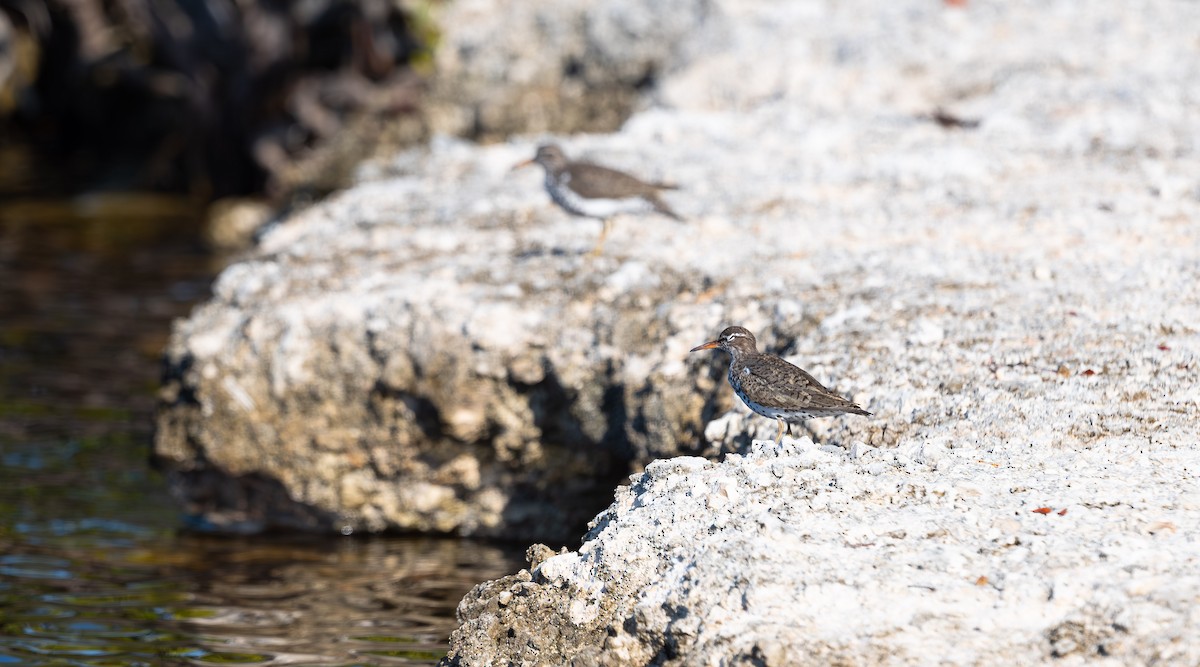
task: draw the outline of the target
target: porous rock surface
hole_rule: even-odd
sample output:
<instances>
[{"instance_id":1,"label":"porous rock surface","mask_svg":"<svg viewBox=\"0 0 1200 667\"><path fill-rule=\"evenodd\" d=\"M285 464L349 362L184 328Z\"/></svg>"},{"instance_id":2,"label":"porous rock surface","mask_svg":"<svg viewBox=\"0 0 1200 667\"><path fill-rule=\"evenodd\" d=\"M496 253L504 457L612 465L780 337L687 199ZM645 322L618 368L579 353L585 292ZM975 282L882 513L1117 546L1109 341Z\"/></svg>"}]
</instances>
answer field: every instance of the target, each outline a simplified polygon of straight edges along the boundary
<instances>
[{"instance_id":1,"label":"porous rock surface","mask_svg":"<svg viewBox=\"0 0 1200 667\"><path fill-rule=\"evenodd\" d=\"M436 70L427 104L432 130L480 139L495 139L521 132L612 131L638 107L640 98L661 79L690 59L697 50L711 50L723 24L711 0L659 0L652 2L577 0L459 0L435 5L434 16L444 30L434 57Z\"/></svg>"},{"instance_id":2,"label":"porous rock surface","mask_svg":"<svg viewBox=\"0 0 1200 667\"><path fill-rule=\"evenodd\" d=\"M618 492L614 505L597 517L580 550L543 558L533 569L477 587L458 607L463 624L453 636L448 665L869 665L985 664L990 665L1198 664L1200 648L1194 629L1200 621L1200 487L1194 448L1166 448L1132 438L1095 447L1005 446L950 438L922 438L889 450L857 445L847 449L787 438L782 445L756 440L746 455L731 454L719 463L690 456L655 462Z\"/></svg>"}]
</instances>

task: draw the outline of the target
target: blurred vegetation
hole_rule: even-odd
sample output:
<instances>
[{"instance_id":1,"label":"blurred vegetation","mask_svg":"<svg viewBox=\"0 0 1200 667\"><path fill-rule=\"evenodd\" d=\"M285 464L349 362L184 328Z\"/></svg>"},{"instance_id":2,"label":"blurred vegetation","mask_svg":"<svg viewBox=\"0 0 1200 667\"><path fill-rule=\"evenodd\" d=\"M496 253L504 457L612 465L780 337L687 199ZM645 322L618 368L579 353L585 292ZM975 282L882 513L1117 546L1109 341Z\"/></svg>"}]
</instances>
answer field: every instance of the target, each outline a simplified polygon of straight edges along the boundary
<instances>
[{"instance_id":1,"label":"blurred vegetation","mask_svg":"<svg viewBox=\"0 0 1200 667\"><path fill-rule=\"evenodd\" d=\"M332 188L328 172L349 173L342 162L384 143L407 143L424 136L418 114L421 84L413 66L428 65L437 36L429 2L321 0L299 3L156 0L0 0L0 170L28 166L29 155L4 154L13 145L26 145L61 191L110 190L148 190L189 193L203 200L264 191L280 200L301 189L318 193Z\"/></svg>"}]
</instances>

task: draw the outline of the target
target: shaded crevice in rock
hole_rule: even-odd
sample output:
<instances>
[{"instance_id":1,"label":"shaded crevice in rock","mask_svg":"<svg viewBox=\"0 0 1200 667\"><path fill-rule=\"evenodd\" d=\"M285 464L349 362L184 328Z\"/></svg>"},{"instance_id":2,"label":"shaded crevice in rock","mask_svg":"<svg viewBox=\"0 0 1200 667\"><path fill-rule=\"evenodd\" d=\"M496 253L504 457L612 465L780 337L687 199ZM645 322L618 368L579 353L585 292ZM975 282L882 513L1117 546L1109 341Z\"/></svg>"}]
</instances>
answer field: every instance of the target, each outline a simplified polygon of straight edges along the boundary
<instances>
[{"instance_id":1,"label":"shaded crevice in rock","mask_svg":"<svg viewBox=\"0 0 1200 667\"><path fill-rule=\"evenodd\" d=\"M607 417L605 434L602 440L615 457L626 463L636 460L636 454L626 434L628 430L644 433L646 428L644 418L637 412L631 417L627 408L627 388L618 382L609 384L603 393L601 403L601 411Z\"/></svg>"},{"instance_id":2,"label":"shaded crevice in rock","mask_svg":"<svg viewBox=\"0 0 1200 667\"><path fill-rule=\"evenodd\" d=\"M427 396L419 395L392 388L380 380L372 392L370 399L372 418L382 421L402 422L409 426L415 426L417 431L414 442L442 442L446 437L444 423L437 403Z\"/></svg>"},{"instance_id":3,"label":"shaded crevice in rock","mask_svg":"<svg viewBox=\"0 0 1200 667\"><path fill-rule=\"evenodd\" d=\"M252 534L273 531L326 531L340 529L337 514L295 501L281 482L261 474L232 475L216 467L210 465L189 470L174 470L168 476L173 490L185 513L187 526L194 530Z\"/></svg>"},{"instance_id":4,"label":"shaded crevice in rock","mask_svg":"<svg viewBox=\"0 0 1200 667\"><path fill-rule=\"evenodd\" d=\"M573 415L571 409L577 398L563 385L548 360L544 364L544 373L542 379L536 383L527 385L519 384L513 386L514 390L526 401L531 415L532 424L536 429L539 440L550 446L595 448L599 444L586 436L580 420Z\"/></svg>"}]
</instances>

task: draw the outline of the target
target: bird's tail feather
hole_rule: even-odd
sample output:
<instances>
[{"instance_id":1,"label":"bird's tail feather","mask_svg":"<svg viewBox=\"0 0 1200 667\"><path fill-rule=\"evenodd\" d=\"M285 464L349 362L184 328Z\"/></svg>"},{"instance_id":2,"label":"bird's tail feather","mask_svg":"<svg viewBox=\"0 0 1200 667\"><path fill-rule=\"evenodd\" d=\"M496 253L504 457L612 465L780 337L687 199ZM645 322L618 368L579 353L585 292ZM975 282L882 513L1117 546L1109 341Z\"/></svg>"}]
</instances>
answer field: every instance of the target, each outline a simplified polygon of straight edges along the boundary
<instances>
[{"instance_id":1,"label":"bird's tail feather","mask_svg":"<svg viewBox=\"0 0 1200 667\"><path fill-rule=\"evenodd\" d=\"M680 221L684 220L680 215L675 212L664 202L658 196L652 196L647 198L655 210L662 214L667 216L675 220Z\"/></svg>"}]
</instances>

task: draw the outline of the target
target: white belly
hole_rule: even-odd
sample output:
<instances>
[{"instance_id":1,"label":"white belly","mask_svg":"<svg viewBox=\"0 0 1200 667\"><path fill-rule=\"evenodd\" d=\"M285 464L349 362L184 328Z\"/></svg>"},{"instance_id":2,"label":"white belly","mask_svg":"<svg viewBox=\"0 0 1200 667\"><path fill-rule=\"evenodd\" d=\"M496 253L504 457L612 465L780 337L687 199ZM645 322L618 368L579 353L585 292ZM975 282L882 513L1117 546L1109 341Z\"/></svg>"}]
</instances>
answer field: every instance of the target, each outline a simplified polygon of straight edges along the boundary
<instances>
[{"instance_id":1,"label":"white belly","mask_svg":"<svg viewBox=\"0 0 1200 667\"><path fill-rule=\"evenodd\" d=\"M773 419L781 417L788 418L791 413L785 412L756 403L750 400L740 392L737 393L739 397L751 410L760 415Z\"/></svg>"},{"instance_id":2,"label":"white belly","mask_svg":"<svg viewBox=\"0 0 1200 667\"><path fill-rule=\"evenodd\" d=\"M652 210L653 206L648 202L640 197L633 197L616 199L600 198L585 198L578 195L568 188L547 180L546 188L552 199L559 205L571 213L577 215L602 219L625 213L643 213Z\"/></svg>"}]
</instances>

